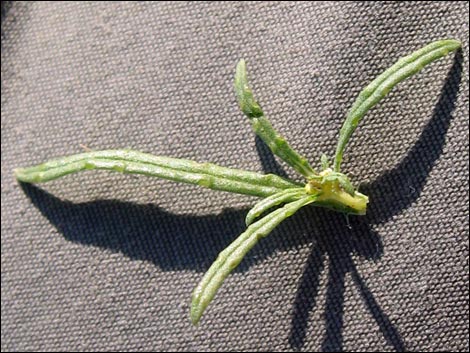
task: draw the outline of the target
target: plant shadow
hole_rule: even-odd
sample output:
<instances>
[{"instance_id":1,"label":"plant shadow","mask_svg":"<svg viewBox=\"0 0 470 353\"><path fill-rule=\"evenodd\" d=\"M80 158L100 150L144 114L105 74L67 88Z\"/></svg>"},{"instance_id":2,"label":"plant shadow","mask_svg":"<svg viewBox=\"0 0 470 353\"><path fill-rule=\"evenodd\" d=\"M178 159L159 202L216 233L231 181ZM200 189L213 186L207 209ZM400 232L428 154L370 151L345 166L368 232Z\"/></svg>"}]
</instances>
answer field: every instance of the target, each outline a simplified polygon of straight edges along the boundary
<instances>
[{"instance_id":1,"label":"plant shadow","mask_svg":"<svg viewBox=\"0 0 470 353\"><path fill-rule=\"evenodd\" d=\"M406 347L396 328L380 307L357 270L352 256L356 254L364 259L377 260L383 255L383 247L379 236L370 226L383 223L413 204L419 195L430 171L442 152L459 88L462 66L462 56L459 52L449 73L432 117L424 129L419 139L400 164L371 183L360 188L369 197L380 202L371 202L367 217L351 217L349 227L342 216L322 209L306 208L299 211L299 222L312 225L311 235L290 229L289 240L283 242L281 234L287 230L283 224L264 240L260 256L248 256L235 271L245 271L252 265L278 250L283 250L303 245L314 241L315 245L306 263L294 303L289 341L293 349L301 349L304 345L310 312L315 307L318 294L320 277L327 257L330 261L325 314L326 333L323 339L322 350L342 350L342 338L345 283L345 275L350 273L361 298L380 328L387 343L402 352ZM123 253L130 258L151 262L165 271L184 270L205 271L220 252L245 229L244 219L247 210L226 209L219 215L196 216L172 214L152 204L138 204L113 200L100 200L76 204L65 200L61 200L36 186L22 183L21 187L35 206L58 230L69 241ZM280 175L286 175L263 142L257 138L256 145L265 172L274 172ZM325 234L322 229L332 229L334 233Z\"/></svg>"},{"instance_id":2,"label":"plant shadow","mask_svg":"<svg viewBox=\"0 0 470 353\"><path fill-rule=\"evenodd\" d=\"M361 191L369 196L371 201L366 217L352 217L349 227L335 227L329 235L315 234L316 243L306 263L298 288L293 310L289 340L291 347L295 350L299 350L304 346L310 312L315 307L319 289L320 277L328 258L329 266L325 313L325 333L322 343L322 351L343 351L343 331L345 276L349 273L364 304L376 322L388 345L397 351L403 351L407 348L398 331L376 300L359 273L353 259L354 254L366 259L377 260L383 255L383 248L379 236L370 226L382 224L409 207L417 200L426 182L427 177L441 154L445 145L445 137L450 124L458 95L461 81L463 56L460 49L456 54L453 64L447 75L440 97L435 107L431 118L424 128L417 141L404 158L395 168L386 172L371 183L361 186ZM325 213L319 221L332 225L340 224L339 215ZM325 229L321 225L317 229Z\"/></svg>"},{"instance_id":3,"label":"plant shadow","mask_svg":"<svg viewBox=\"0 0 470 353\"><path fill-rule=\"evenodd\" d=\"M132 259L150 262L165 271L188 270L203 272L207 270L220 252L246 229L245 223L246 209L226 209L218 215L180 215L169 212L153 204L140 204L115 200L98 200L81 203L75 203L60 199L32 184L21 183L21 188L35 206L66 239L73 242L119 252ZM284 250L293 245L279 240L282 235L282 228L273 230L272 237L267 238L257 256L248 256L234 271L244 272L251 266L277 250ZM309 241L306 237L296 237L294 246L299 246Z\"/></svg>"},{"instance_id":4,"label":"plant shadow","mask_svg":"<svg viewBox=\"0 0 470 353\"><path fill-rule=\"evenodd\" d=\"M2 24L4 20L5 19L9 11L12 6L13 1L1 1L1 20Z\"/></svg>"}]
</instances>

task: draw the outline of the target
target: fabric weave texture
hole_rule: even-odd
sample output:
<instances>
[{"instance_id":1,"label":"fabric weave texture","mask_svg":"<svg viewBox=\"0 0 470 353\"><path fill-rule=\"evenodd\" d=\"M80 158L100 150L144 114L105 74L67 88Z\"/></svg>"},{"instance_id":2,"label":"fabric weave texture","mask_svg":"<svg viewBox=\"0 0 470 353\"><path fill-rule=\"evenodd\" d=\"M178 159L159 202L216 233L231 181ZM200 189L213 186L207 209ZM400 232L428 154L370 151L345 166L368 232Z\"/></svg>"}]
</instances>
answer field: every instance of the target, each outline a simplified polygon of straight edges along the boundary
<instances>
[{"instance_id":1,"label":"fabric weave texture","mask_svg":"<svg viewBox=\"0 0 470 353\"><path fill-rule=\"evenodd\" d=\"M469 187L468 2L115 2L2 2L1 60L1 351L47 350L312 351L469 351ZM303 155L318 167L321 154L333 155L340 126L360 89L398 59L434 40L452 38L462 41L462 50L436 62L394 89L384 101L366 116L347 147L342 168L371 200L367 216L346 218L342 215L312 207L300 211L259 243L225 282L197 328L189 322L190 293L220 251L245 230L244 217L257 198L218 192L161 180L100 171L85 172L37 186L17 184L11 170L89 149L130 148L159 155L184 158L261 172L272 172L300 180L288 166L276 159L255 135L237 106L232 83L237 60L246 59L254 92L272 124Z\"/></svg>"}]
</instances>

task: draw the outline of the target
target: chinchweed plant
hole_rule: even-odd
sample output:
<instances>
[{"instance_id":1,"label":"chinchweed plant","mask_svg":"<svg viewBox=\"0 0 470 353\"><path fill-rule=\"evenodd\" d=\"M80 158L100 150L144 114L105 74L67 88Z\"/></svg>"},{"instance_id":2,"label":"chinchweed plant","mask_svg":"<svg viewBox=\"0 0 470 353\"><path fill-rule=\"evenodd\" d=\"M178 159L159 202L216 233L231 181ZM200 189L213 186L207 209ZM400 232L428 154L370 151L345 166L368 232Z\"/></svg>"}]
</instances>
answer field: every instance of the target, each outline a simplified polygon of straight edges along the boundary
<instances>
[{"instance_id":1,"label":"chinchweed plant","mask_svg":"<svg viewBox=\"0 0 470 353\"><path fill-rule=\"evenodd\" d=\"M20 181L28 183L46 182L79 171L97 169L111 170L119 172L140 174L193 184L212 189L257 196L263 198L248 213L246 217L247 229L219 255L192 293L191 316L192 323L197 324L209 304L226 277L239 264L246 254L261 238L265 237L284 220L291 216L304 206L310 205L323 207L346 214L364 215L369 201L367 196L357 191L346 174L341 172L340 168L344 150L352 134L367 111L377 104L396 85L408 77L419 72L423 67L459 48L461 44L455 40L441 40L432 43L399 60L362 90L349 112L341 129L332 167L325 154L321 156L321 172L314 169L305 158L298 153L276 132L253 95L248 85L245 63L242 59L237 65L235 79L235 90L241 110L248 117L254 131L269 147L272 152L305 177L305 184L300 184L272 174L265 175L253 172L223 167L208 163L199 163L189 160L158 156L130 150L109 150L88 152L52 160L36 166L15 170L15 176ZM282 204L285 205L261 217L268 211Z\"/></svg>"}]
</instances>

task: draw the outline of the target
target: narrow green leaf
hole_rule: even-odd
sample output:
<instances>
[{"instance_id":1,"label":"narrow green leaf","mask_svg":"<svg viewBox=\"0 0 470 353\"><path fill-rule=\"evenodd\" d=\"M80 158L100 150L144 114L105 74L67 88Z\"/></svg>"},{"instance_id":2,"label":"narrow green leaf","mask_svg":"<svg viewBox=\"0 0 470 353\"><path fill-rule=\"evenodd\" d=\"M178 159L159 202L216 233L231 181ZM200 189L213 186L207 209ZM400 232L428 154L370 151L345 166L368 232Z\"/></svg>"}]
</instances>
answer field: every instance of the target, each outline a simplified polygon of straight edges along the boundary
<instances>
[{"instance_id":1,"label":"narrow green leaf","mask_svg":"<svg viewBox=\"0 0 470 353\"><path fill-rule=\"evenodd\" d=\"M248 227L257 217L258 217L271 208L281 204L291 202L296 200L300 198L305 195L305 188L294 188L292 189L287 189L285 190L265 198L258 202L247 214L245 222Z\"/></svg>"},{"instance_id":2,"label":"narrow green leaf","mask_svg":"<svg viewBox=\"0 0 470 353\"><path fill-rule=\"evenodd\" d=\"M338 178L340 186L350 195L353 196L355 196L355 190L349 179L348 179L346 175L342 175L342 176Z\"/></svg>"},{"instance_id":3,"label":"narrow green leaf","mask_svg":"<svg viewBox=\"0 0 470 353\"><path fill-rule=\"evenodd\" d=\"M84 153L52 160L34 167L15 170L15 175L18 180L30 183L37 183L46 182L73 173L86 170L97 169L110 170L125 173L141 174L170 180L198 185L212 189L264 197L272 195L286 189L300 186L300 185L272 174L266 175L237 169L227 168L208 163L199 163L189 160L158 156L130 150L109 150Z\"/></svg>"},{"instance_id":4,"label":"narrow green leaf","mask_svg":"<svg viewBox=\"0 0 470 353\"><path fill-rule=\"evenodd\" d=\"M334 165L335 171L339 171L344 151L351 136L359 123L367 112L387 95L389 91L399 83L409 77L417 73L427 65L440 58L444 57L450 52L457 50L461 44L455 40L441 40L429 44L426 46L399 60L392 66L380 75L365 88L361 92L352 107L341 129L336 151Z\"/></svg>"},{"instance_id":5,"label":"narrow green leaf","mask_svg":"<svg viewBox=\"0 0 470 353\"><path fill-rule=\"evenodd\" d=\"M324 154L322 154L321 157L321 164L322 170L325 170L329 168L329 162L328 157Z\"/></svg>"},{"instance_id":6,"label":"narrow green leaf","mask_svg":"<svg viewBox=\"0 0 470 353\"><path fill-rule=\"evenodd\" d=\"M258 103L254 98L251 90L248 85L245 61L242 58L237 65L235 79L235 90L240 108L245 115L249 118L255 133L266 143L273 153L283 160L298 172L306 177L311 177L314 173L314 169L311 167L306 158L297 153L287 142L283 137L276 132L269 121L265 118L262 110Z\"/></svg>"},{"instance_id":7,"label":"narrow green leaf","mask_svg":"<svg viewBox=\"0 0 470 353\"><path fill-rule=\"evenodd\" d=\"M201 281L193 292L191 308L191 319L194 325L198 323L205 310L213 298L225 279L234 268L236 268L246 254L261 238L266 236L278 225L284 220L292 215L302 207L315 201L316 196L310 195L298 200L287 204L282 208L276 210L249 226L245 232L241 234L238 238L223 251L221 252L216 260L206 273Z\"/></svg>"},{"instance_id":8,"label":"narrow green leaf","mask_svg":"<svg viewBox=\"0 0 470 353\"><path fill-rule=\"evenodd\" d=\"M236 69L235 82L235 90L240 108L244 114L251 118L259 117L263 116L263 112L257 101L254 99L253 94L251 90L248 85L247 77L246 72L246 66L245 62L242 58L237 65Z\"/></svg>"}]
</instances>

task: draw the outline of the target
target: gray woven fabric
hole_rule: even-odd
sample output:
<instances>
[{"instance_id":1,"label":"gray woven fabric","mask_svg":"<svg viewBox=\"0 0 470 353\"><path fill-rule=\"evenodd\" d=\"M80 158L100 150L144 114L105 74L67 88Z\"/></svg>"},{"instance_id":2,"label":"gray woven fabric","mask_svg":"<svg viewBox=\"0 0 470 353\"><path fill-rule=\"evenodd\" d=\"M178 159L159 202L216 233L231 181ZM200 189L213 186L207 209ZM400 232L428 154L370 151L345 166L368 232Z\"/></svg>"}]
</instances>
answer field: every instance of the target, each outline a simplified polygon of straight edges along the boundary
<instances>
[{"instance_id":1,"label":"gray woven fabric","mask_svg":"<svg viewBox=\"0 0 470 353\"><path fill-rule=\"evenodd\" d=\"M379 3L267 3L55 3L31 2L2 5L1 81L1 350L257 350L261 351L316 350L469 350L469 257L468 2L409 3L405 2ZM147 178L104 172L79 173L38 187L17 184L12 175L13 168L83 151L80 145L95 149L127 147L148 152L264 172L276 172L297 178L286 165L277 161L254 135L237 107L232 86L235 63L243 56L247 61L255 93L276 128L303 154L316 163L323 152L332 156L341 122L360 89L396 60L431 41L450 37L463 41L463 51L433 64L395 89L383 103L368 114L347 149L343 167L372 199L367 217L351 217L348 224L343 216L315 208L303 209L252 250L238 269L228 278L197 328L191 325L188 314L191 291L220 251L244 230L244 215L257 199Z\"/></svg>"}]
</instances>

